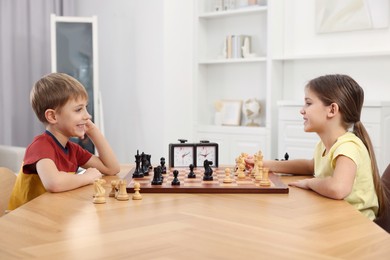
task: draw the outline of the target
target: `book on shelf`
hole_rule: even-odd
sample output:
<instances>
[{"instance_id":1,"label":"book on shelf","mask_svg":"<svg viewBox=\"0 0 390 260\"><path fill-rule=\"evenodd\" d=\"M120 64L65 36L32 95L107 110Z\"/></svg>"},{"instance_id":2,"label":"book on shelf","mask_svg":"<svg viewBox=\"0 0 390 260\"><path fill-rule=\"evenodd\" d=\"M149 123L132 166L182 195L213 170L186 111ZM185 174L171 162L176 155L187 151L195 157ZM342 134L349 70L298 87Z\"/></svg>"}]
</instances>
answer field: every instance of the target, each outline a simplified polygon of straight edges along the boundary
<instances>
[{"instance_id":1,"label":"book on shelf","mask_svg":"<svg viewBox=\"0 0 390 260\"><path fill-rule=\"evenodd\" d=\"M245 38L249 38L249 42L250 40L250 36L244 35L228 35L226 38L226 58L229 59L238 59L243 58L243 53L242 46L243 48Z\"/></svg>"}]
</instances>

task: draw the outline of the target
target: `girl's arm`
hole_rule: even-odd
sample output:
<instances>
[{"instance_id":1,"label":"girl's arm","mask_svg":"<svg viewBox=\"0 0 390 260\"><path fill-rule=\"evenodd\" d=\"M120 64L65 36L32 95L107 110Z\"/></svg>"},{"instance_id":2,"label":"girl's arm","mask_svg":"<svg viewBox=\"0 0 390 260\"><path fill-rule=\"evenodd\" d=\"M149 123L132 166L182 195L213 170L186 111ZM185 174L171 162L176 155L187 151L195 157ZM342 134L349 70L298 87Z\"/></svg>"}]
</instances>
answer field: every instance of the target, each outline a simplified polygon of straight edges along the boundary
<instances>
[{"instance_id":1,"label":"girl's arm","mask_svg":"<svg viewBox=\"0 0 390 260\"><path fill-rule=\"evenodd\" d=\"M267 168L271 171L278 173L287 173L294 174L309 175L313 175L314 173L314 161L312 158L311 160L305 159L296 159L292 160L283 161L271 160L264 160L263 162L263 166Z\"/></svg>"},{"instance_id":2,"label":"girl's arm","mask_svg":"<svg viewBox=\"0 0 390 260\"><path fill-rule=\"evenodd\" d=\"M316 178L306 179L295 182L290 183L289 185L299 187L299 188L310 189L324 196L334 199L343 199L351 193L356 173L357 168L355 163L349 158L345 156L338 156L336 160L336 165L333 176L328 177L324 178Z\"/></svg>"},{"instance_id":3,"label":"girl's arm","mask_svg":"<svg viewBox=\"0 0 390 260\"><path fill-rule=\"evenodd\" d=\"M305 159L296 159L292 160L283 161L271 160L264 160L263 163L263 167L265 167L269 169L269 171L280 173L298 174L307 175L313 175L314 173L314 161L313 159L309 160ZM253 168L254 162L253 157L251 156L246 159L245 160L246 164L252 166Z\"/></svg>"},{"instance_id":4,"label":"girl's arm","mask_svg":"<svg viewBox=\"0 0 390 260\"><path fill-rule=\"evenodd\" d=\"M98 156L93 155L87 162L86 164L81 167L87 169L91 167L97 168L101 173L108 175L113 175L117 174L120 170L120 166L113 151L108 142L101 132L91 120L88 120L86 127L86 133L91 140L94 144L98 152Z\"/></svg>"}]
</instances>

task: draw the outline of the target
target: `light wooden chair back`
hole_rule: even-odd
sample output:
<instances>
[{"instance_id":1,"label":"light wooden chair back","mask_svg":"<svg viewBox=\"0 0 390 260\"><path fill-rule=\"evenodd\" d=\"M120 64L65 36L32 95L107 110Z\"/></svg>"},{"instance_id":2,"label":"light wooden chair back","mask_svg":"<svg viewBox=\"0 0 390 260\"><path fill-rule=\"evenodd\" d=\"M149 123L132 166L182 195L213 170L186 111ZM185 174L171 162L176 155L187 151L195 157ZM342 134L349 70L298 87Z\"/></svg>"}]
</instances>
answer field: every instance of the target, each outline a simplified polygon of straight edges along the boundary
<instances>
[{"instance_id":1,"label":"light wooden chair back","mask_svg":"<svg viewBox=\"0 0 390 260\"><path fill-rule=\"evenodd\" d=\"M14 184L16 180L16 174L9 169L4 167L0 167L0 217L4 215L5 213L6 208L7 210L9 200Z\"/></svg>"},{"instance_id":2,"label":"light wooden chair back","mask_svg":"<svg viewBox=\"0 0 390 260\"><path fill-rule=\"evenodd\" d=\"M385 170L381 178L382 183L385 194L386 192L387 199L383 213L374 220L374 222L380 226L389 233L390 233L390 163L387 168Z\"/></svg>"}]
</instances>

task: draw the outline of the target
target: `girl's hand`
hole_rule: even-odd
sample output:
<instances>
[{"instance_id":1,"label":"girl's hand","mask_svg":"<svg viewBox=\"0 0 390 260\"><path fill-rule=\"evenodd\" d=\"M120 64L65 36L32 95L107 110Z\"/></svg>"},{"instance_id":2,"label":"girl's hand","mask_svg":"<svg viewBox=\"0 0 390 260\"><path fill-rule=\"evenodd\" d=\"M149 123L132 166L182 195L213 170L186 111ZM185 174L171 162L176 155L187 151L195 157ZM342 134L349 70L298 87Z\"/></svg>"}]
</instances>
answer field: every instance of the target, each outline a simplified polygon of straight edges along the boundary
<instances>
[{"instance_id":1,"label":"girl's hand","mask_svg":"<svg viewBox=\"0 0 390 260\"><path fill-rule=\"evenodd\" d=\"M293 186L304 189L310 189L309 184L309 183L311 179L304 179L302 180L301 180L289 183L288 185L291 186Z\"/></svg>"},{"instance_id":2,"label":"girl's hand","mask_svg":"<svg viewBox=\"0 0 390 260\"><path fill-rule=\"evenodd\" d=\"M253 168L254 166L254 157L250 155L248 155L245 159L246 168Z\"/></svg>"}]
</instances>

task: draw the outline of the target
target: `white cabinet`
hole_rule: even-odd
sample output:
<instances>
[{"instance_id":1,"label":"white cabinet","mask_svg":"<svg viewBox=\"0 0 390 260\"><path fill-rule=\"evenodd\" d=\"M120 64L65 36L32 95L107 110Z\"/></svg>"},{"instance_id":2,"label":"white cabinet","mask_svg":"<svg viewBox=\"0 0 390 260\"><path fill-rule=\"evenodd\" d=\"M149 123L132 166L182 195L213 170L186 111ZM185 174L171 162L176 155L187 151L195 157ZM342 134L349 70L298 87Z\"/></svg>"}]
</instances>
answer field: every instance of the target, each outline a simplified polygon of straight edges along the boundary
<instances>
[{"instance_id":1,"label":"white cabinet","mask_svg":"<svg viewBox=\"0 0 390 260\"><path fill-rule=\"evenodd\" d=\"M301 103L294 101L279 101L278 104L279 109L278 150L280 158L285 152L289 153L291 159L303 158L310 159L313 157L314 148L319 139L319 137L314 133L306 133L303 129L303 120L300 114L300 110L303 104L303 100ZM390 102L370 101L372 102L365 102L362 111L361 120L370 136L375 152L380 174L382 174L384 170L390 162L390 137L388 133L390 133Z\"/></svg>"},{"instance_id":2,"label":"white cabinet","mask_svg":"<svg viewBox=\"0 0 390 260\"><path fill-rule=\"evenodd\" d=\"M270 136L272 101L276 99L271 92L269 75L270 73L268 43L268 6L258 4L242 8L238 8L222 11L215 11L215 3L219 1L209 0L196 1L195 30L195 82L194 86L195 104L195 123L194 135L197 140L206 139L220 144L220 156L219 160L221 164L232 164L237 156L242 152L252 153L262 150L266 158L271 156ZM240 124L236 126L226 126L216 125L214 118L216 109L214 105L217 100L238 100L243 101L254 98L260 101L262 110L261 115L258 120L260 126L254 127L247 127L242 113ZM250 36L251 53L256 54L254 58L226 58L225 54L228 49L224 46L228 35L241 35Z\"/></svg>"}]
</instances>

